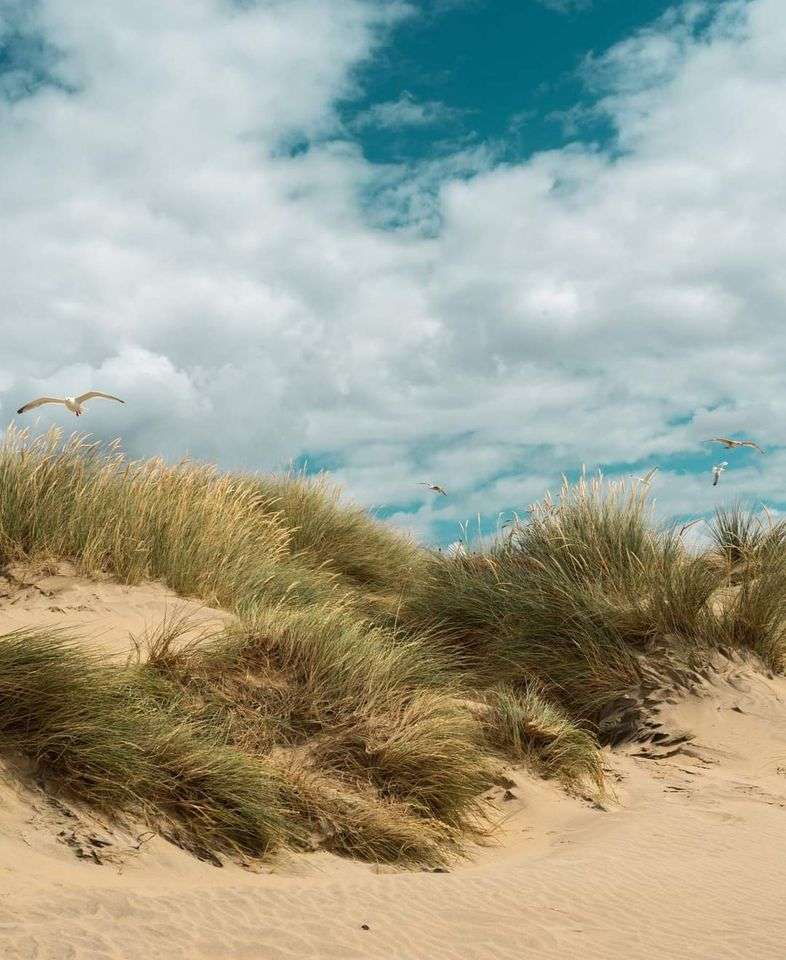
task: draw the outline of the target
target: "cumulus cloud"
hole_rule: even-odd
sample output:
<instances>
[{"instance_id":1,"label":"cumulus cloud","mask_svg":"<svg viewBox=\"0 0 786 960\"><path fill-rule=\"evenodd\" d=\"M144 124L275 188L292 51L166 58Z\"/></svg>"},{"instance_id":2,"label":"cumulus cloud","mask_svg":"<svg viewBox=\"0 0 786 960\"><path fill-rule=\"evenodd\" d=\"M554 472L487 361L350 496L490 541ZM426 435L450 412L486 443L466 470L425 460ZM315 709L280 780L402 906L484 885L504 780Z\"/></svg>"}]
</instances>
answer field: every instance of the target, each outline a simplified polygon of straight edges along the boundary
<instances>
[{"instance_id":1,"label":"cumulus cloud","mask_svg":"<svg viewBox=\"0 0 786 960\"><path fill-rule=\"evenodd\" d=\"M677 456L705 458L670 476L663 511L707 506L710 458L699 441L716 433L749 432L767 445L786 445L785 329L779 321L786 307L784 51L786 7L778 0L689 4L587 64L587 79L616 134L608 149L579 142L514 163L497 164L492 150L440 160L440 166L408 171L369 164L341 126L333 106L353 90L355 66L374 54L391 24L413 9L375 0L292 0L240 5L217 0L173 0L169 4L42 0L14 28L57 52L27 71L39 79L0 99L0 197L5 217L0 243L0 314L3 318L0 400L5 417L39 387L62 394L92 387L129 395L126 408L92 410L81 424L106 438L120 433L130 454L210 457L225 466L270 469L304 454L329 459L350 496L387 510L423 537L475 514L520 509L578 465L641 463ZM715 492L781 500L778 452L729 470ZM452 490L436 503L416 481L430 477ZM13 3L0 10L8 30Z\"/></svg>"}]
</instances>

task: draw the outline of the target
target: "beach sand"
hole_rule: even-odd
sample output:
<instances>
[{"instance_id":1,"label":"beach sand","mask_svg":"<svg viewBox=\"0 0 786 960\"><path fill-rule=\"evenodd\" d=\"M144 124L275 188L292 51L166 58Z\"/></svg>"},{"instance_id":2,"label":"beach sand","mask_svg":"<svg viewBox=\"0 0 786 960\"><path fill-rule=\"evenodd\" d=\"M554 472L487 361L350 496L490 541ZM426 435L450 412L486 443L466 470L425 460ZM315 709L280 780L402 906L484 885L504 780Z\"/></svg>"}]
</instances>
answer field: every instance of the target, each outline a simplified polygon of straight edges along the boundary
<instances>
[{"instance_id":1,"label":"beach sand","mask_svg":"<svg viewBox=\"0 0 786 960\"><path fill-rule=\"evenodd\" d=\"M47 797L16 763L6 762L0 781L0 956L5 960L111 960L305 960L309 958L510 960L592 960L680 958L765 960L786 957L786 680L769 676L734 658L695 691L660 706L658 720L664 733L686 732L688 738L677 745L632 744L604 754L614 797L601 804L564 794L557 785L514 771L515 787L495 792L496 839L447 872L409 872L358 863L323 853L292 856L272 867L212 866L159 838L117 827ZM20 570L6 582L0 608L2 631L55 622L91 636L91 642L117 658L130 652L129 632L139 635L183 602L158 584L131 588L82 580L62 566L56 575ZM220 624L226 616L193 603L188 609L208 624Z\"/></svg>"},{"instance_id":2,"label":"beach sand","mask_svg":"<svg viewBox=\"0 0 786 960\"><path fill-rule=\"evenodd\" d=\"M162 584L154 582L131 586L79 577L70 563L59 561L50 565L11 564L0 575L0 629L2 633L18 630L55 627L72 636L97 653L122 661L135 653L135 640L142 642L166 620L187 619L189 627L179 639L186 640L201 634L220 631L233 618L224 611L211 608L197 600L183 599Z\"/></svg>"}]
</instances>

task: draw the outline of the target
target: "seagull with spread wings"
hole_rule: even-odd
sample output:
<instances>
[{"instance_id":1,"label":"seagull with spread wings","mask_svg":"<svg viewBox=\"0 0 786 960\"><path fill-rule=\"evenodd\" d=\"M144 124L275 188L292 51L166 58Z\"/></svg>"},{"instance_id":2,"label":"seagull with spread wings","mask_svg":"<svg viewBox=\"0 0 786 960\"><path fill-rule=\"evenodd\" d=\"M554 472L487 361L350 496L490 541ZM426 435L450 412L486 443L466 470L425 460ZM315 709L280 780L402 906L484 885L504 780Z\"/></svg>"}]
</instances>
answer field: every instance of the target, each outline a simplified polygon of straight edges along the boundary
<instances>
[{"instance_id":1,"label":"seagull with spread wings","mask_svg":"<svg viewBox=\"0 0 786 960\"><path fill-rule=\"evenodd\" d=\"M83 407L86 401L96 398L103 398L116 401L122 403L126 403L119 398L99 391L89 391L75 397L55 398L46 396L37 398L25 404L17 410L17 414L21 414L45 404L60 404L64 406L78 417L82 415L84 411Z\"/></svg>"},{"instance_id":2,"label":"seagull with spread wings","mask_svg":"<svg viewBox=\"0 0 786 960\"><path fill-rule=\"evenodd\" d=\"M641 483L648 485L651 483L654 476L658 469L657 467L650 469L645 475L641 477L633 474L628 475L629 478L636 480Z\"/></svg>"},{"instance_id":3,"label":"seagull with spread wings","mask_svg":"<svg viewBox=\"0 0 786 960\"><path fill-rule=\"evenodd\" d=\"M734 449L740 447L746 447L753 448L764 454L765 452L758 444L751 440L740 440L723 437L716 437L707 440L704 442L717 442L723 445L728 449Z\"/></svg>"},{"instance_id":4,"label":"seagull with spread wings","mask_svg":"<svg viewBox=\"0 0 786 960\"><path fill-rule=\"evenodd\" d=\"M424 481L419 483L428 487L432 491L438 493L442 495L447 496L447 495L443 488L436 484L430 482Z\"/></svg>"},{"instance_id":5,"label":"seagull with spread wings","mask_svg":"<svg viewBox=\"0 0 786 960\"><path fill-rule=\"evenodd\" d=\"M721 475L725 470L728 464L728 461L722 461L721 463L714 465L712 469L713 481L713 486L717 486Z\"/></svg>"}]
</instances>

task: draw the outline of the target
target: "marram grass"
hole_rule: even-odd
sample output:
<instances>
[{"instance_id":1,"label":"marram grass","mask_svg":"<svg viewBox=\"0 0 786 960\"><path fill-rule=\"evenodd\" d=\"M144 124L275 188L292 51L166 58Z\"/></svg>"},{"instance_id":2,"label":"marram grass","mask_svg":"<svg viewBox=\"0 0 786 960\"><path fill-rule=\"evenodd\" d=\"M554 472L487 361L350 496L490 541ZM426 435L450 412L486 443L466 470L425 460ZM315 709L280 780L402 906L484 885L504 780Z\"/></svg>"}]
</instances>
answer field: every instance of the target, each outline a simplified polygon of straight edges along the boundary
<instances>
[{"instance_id":1,"label":"marram grass","mask_svg":"<svg viewBox=\"0 0 786 960\"><path fill-rule=\"evenodd\" d=\"M0 554L3 561L69 559L86 575L101 573L128 584L158 578L177 592L232 611L236 622L217 635L183 641L187 623L170 620L149 637L136 662L123 667L102 663L75 642L50 631L0 635L0 744L28 755L51 788L116 815L141 818L194 849L264 857L278 849L320 846L343 854L396 863L438 865L459 854L488 825L484 794L508 763L522 763L569 786L603 787L596 725L618 698L640 688L643 667L651 674L663 652L689 653L693 663L719 648L734 646L751 651L772 669L783 670L786 650L786 527L735 511L718 514L707 550L689 550L679 532L653 523L643 486L583 480L542 504L487 551L447 557L415 546L356 507L345 507L325 479L222 474L205 464L126 460L119 449L53 433L38 439L11 430L0 450Z\"/></svg>"},{"instance_id":2,"label":"marram grass","mask_svg":"<svg viewBox=\"0 0 786 960\"><path fill-rule=\"evenodd\" d=\"M180 709L174 696L165 710L157 704L160 693L142 672L109 668L72 642L47 633L17 632L0 636L0 742L28 756L69 795L105 810L140 816L157 826L173 824L191 845L221 851L263 855L295 836L299 828L287 813L283 783L274 769L227 746L215 733Z\"/></svg>"}]
</instances>

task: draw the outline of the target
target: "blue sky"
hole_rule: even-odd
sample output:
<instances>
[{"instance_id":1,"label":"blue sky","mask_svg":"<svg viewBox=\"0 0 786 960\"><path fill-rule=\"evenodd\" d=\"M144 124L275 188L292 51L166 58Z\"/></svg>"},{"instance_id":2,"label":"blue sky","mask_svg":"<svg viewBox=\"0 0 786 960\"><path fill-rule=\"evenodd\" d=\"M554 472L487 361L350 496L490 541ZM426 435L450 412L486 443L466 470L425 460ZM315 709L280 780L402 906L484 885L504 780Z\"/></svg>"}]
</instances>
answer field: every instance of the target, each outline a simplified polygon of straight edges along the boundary
<instances>
[{"instance_id":1,"label":"blue sky","mask_svg":"<svg viewBox=\"0 0 786 960\"><path fill-rule=\"evenodd\" d=\"M517 163L535 154L578 143L614 149L614 127L604 115L593 115L593 107L605 91L601 77L590 78L589 64L609 50L679 7L669 0L596 0L587 3L505 2L490 0L457 0L443 4L416 3L417 15L404 18L377 55L356 70L357 90L339 105L342 120L370 163L418 165L462 150L487 149L497 163ZM495 515L477 513L458 526L453 518L433 523L437 543L491 534L523 506L507 505ZM706 447L693 454L652 457L641 463L592 464L613 474L631 471L641 474L652 467L690 472L704 469L710 456ZM415 496L409 500L376 508L382 518L418 507ZM506 464L506 471L487 477L490 484L526 471L524 461ZM695 38L713 21L708 10L691 26ZM756 456L745 450L736 454L736 461L755 464ZM565 475L573 481L580 473L580 467L566 465ZM309 467L331 469L335 464L312 459ZM681 520L692 514L688 509L673 516Z\"/></svg>"},{"instance_id":2,"label":"blue sky","mask_svg":"<svg viewBox=\"0 0 786 960\"><path fill-rule=\"evenodd\" d=\"M7 424L30 394L99 388L128 398L125 408L95 407L78 425L107 440L119 435L130 455L196 456L232 469L277 470L291 463L329 471L353 499L424 541L448 544L466 521L485 532L586 466L614 476L659 467L653 490L661 517L693 517L735 499L780 509L786 442L785 368L786 248L786 6L778 0L562 0L445 0L416 4L395 0L172 0L166 5L118 0L0 0L0 195L6 228L0 237L0 405ZM722 454L701 442L714 434L753 435L769 452ZM30 425L75 427L64 412L45 407ZM731 463L718 488L711 488L710 467L722 457ZM434 498L418 481L443 483L451 496Z\"/></svg>"},{"instance_id":3,"label":"blue sky","mask_svg":"<svg viewBox=\"0 0 786 960\"><path fill-rule=\"evenodd\" d=\"M610 132L607 124L588 122L586 130L565 132L567 115L579 105L592 102L592 93L582 79L582 66L588 57L601 53L662 15L673 5L666 0L596 0L591 4L548 5L532 0L459 0L451 4L417 3L418 14L404 19L378 54L355 71L359 90L341 106L341 115L361 144L365 157L374 163L419 161L453 152L457 145L492 144L503 159L517 161L537 151L558 147L579 135L583 139L605 138ZM395 125L391 115L375 124L362 119L381 104L402 104L433 105L427 114L410 110L411 122Z\"/></svg>"}]
</instances>

